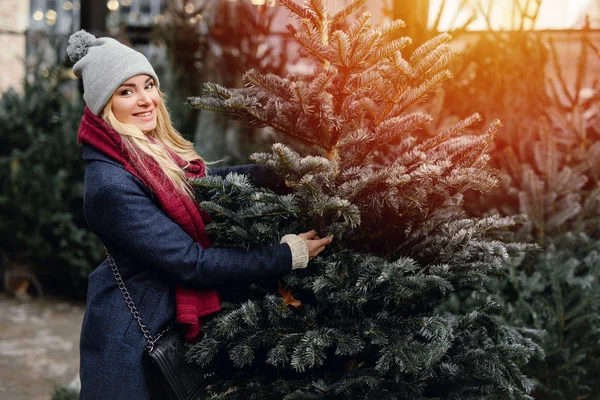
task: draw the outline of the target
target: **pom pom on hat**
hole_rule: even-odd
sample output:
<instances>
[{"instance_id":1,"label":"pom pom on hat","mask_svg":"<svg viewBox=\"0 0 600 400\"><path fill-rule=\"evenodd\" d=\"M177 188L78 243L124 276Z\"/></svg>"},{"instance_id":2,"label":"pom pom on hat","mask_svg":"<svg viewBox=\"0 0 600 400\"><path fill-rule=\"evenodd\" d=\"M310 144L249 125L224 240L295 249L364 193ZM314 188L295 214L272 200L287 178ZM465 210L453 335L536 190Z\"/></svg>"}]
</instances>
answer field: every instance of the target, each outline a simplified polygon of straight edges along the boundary
<instances>
[{"instance_id":1,"label":"pom pom on hat","mask_svg":"<svg viewBox=\"0 0 600 400\"><path fill-rule=\"evenodd\" d=\"M83 29L70 36L67 54L74 63L73 72L77 77L82 77L84 90L83 97L89 109L96 115L100 115L106 104L121 84L131 78L138 75L147 75L153 78L158 88L159 80L152 66L143 54L123 44L112 38L106 37L97 38Z\"/></svg>"},{"instance_id":2,"label":"pom pom on hat","mask_svg":"<svg viewBox=\"0 0 600 400\"><path fill-rule=\"evenodd\" d=\"M69 41L69 45L66 50L69 57L74 64L84 57L88 52L91 43L96 37L92 34L89 33L84 30L80 30L70 36Z\"/></svg>"}]
</instances>

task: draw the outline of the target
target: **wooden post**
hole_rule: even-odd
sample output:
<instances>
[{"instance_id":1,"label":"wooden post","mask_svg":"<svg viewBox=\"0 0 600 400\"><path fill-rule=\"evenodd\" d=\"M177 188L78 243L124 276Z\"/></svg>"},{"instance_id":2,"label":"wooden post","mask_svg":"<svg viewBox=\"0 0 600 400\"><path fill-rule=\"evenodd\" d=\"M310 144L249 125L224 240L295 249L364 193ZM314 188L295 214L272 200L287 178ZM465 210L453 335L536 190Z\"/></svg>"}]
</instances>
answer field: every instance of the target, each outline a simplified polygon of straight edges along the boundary
<instances>
[{"instance_id":1,"label":"wooden post","mask_svg":"<svg viewBox=\"0 0 600 400\"><path fill-rule=\"evenodd\" d=\"M430 3L429 0L394 0L393 5L393 19L400 19L406 22L406 28L403 34L410 37L413 39L413 46L418 46L425 40L428 38L428 27L429 7Z\"/></svg>"}]
</instances>

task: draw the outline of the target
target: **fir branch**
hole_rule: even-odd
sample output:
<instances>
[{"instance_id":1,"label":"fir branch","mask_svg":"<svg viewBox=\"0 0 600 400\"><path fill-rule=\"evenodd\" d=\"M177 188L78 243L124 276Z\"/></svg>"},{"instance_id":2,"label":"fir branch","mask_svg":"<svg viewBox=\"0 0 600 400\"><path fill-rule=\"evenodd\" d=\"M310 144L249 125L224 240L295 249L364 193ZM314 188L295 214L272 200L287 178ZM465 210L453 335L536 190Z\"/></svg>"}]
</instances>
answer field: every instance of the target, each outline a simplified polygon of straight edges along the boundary
<instances>
[{"instance_id":1,"label":"fir branch","mask_svg":"<svg viewBox=\"0 0 600 400\"><path fill-rule=\"evenodd\" d=\"M308 97L312 98L316 96L321 93L326 92L331 85L336 76L334 71L330 70L325 72L319 73L313 80L310 84L308 93Z\"/></svg>"},{"instance_id":2,"label":"fir branch","mask_svg":"<svg viewBox=\"0 0 600 400\"><path fill-rule=\"evenodd\" d=\"M359 74L354 74L349 80L347 84L348 90L351 94L345 101L346 104L349 104L357 99L364 97L364 94L368 92L377 81L381 78L379 72L368 70Z\"/></svg>"},{"instance_id":3,"label":"fir branch","mask_svg":"<svg viewBox=\"0 0 600 400\"><path fill-rule=\"evenodd\" d=\"M445 130L441 132L432 138L416 146L416 149L420 151L426 152L438 146L438 145L459 133L463 132L472 125L477 122L481 122L482 118L477 112L468 117L451 126Z\"/></svg>"},{"instance_id":4,"label":"fir branch","mask_svg":"<svg viewBox=\"0 0 600 400\"><path fill-rule=\"evenodd\" d=\"M214 97L222 99L226 99L231 97L233 92L231 90L224 87L216 83L206 82L203 86L203 95L211 97Z\"/></svg>"},{"instance_id":5,"label":"fir branch","mask_svg":"<svg viewBox=\"0 0 600 400\"><path fill-rule=\"evenodd\" d=\"M414 77L419 77L424 74L430 70L433 70L434 73L439 72L434 70L433 67L441 60L446 62L453 57L450 46L444 43L443 43L425 56L420 59L418 63L413 64L413 73Z\"/></svg>"},{"instance_id":6,"label":"fir branch","mask_svg":"<svg viewBox=\"0 0 600 400\"><path fill-rule=\"evenodd\" d=\"M448 52L442 55L429 69L424 75L425 78L428 78L438 73L448 66L448 65L452 60L458 53L455 49L449 48Z\"/></svg>"},{"instance_id":7,"label":"fir branch","mask_svg":"<svg viewBox=\"0 0 600 400\"><path fill-rule=\"evenodd\" d=\"M254 69L250 69L243 75L243 79L249 87L258 87L265 91L274 95L284 100L289 100L292 96L289 86L289 81L272 74L266 75L260 73Z\"/></svg>"},{"instance_id":8,"label":"fir branch","mask_svg":"<svg viewBox=\"0 0 600 400\"><path fill-rule=\"evenodd\" d=\"M369 12L365 12L359 16L350 26L347 31L347 35L351 42L358 41L360 35L362 35L367 32L371 29L371 15Z\"/></svg>"},{"instance_id":9,"label":"fir branch","mask_svg":"<svg viewBox=\"0 0 600 400\"><path fill-rule=\"evenodd\" d=\"M395 69L399 72L404 76L408 77L412 77L415 76L412 66L402 57L401 52L400 54L399 52L394 54L392 58Z\"/></svg>"},{"instance_id":10,"label":"fir branch","mask_svg":"<svg viewBox=\"0 0 600 400\"><path fill-rule=\"evenodd\" d=\"M451 39L451 35L447 33L441 33L428 40L421 45L416 49L413 52L410 59L412 65L415 65L421 62L428 54L436 49L443 44L447 44Z\"/></svg>"},{"instance_id":11,"label":"fir branch","mask_svg":"<svg viewBox=\"0 0 600 400\"><path fill-rule=\"evenodd\" d=\"M286 7L289 11L296 15L301 19L310 19L311 17L310 13L309 12L306 8L302 7L297 4L292 0L280 0L281 4Z\"/></svg>"},{"instance_id":12,"label":"fir branch","mask_svg":"<svg viewBox=\"0 0 600 400\"><path fill-rule=\"evenodd\" d=\"M396 140L420 127L425 124L431 122L432 118L430 115L420 112L415 112L404 116L391 118L379 123L374 133L373 141L378 142L378 146L384 145L393 140Z\"/></svg>"},{"instance_id":13,"label":"fir branch","mask_svg":"<svg viewBox=\"0 0 600 400\"><path fill-rule=\"evenodd\" d=\"M345 19L365 4L367 3L367 0L353 0L353 1L335 14L331 19L332 24L338 23Z\"/></svg>"},{"instance_id":14,"label":"fir branch","mask_svg":"<svg viewBox=\"0 0 600 400\"><path fill-rule=\"evenodd\" d=\"M375 54L371 57L365 61L366 65L372 65L390 56L399 51L407 46L411 43L411 39L404 37L402 38L396 39L391 42L386 44L382 47L377 49Z\"/></svg>"},{"instance_id":15,"label":"fir branch","mask_svg":"<svg viewBox=\"0 0 600 400\"><path fill-rule=\"evenodd\" d=\"M303 3L305 7L309 10L309 12L315 13L316 19L318 21L323 21L327 20L328 15L327 8L327 4L326 0L304 0Z\"/></svg>"},{"instance_id":16,"label":"fir branch","mask_svg":"<svg viewBox=\"0 0 600 400\"><path fill-rule=\"evenodd\" d=\"M373 99L362 97L358 102L363 109L363 110L367 112L372 120L377 120L378 113L379 111L379 106Z\"/></svg>"},{"instance_id":17,"label":"fir branch","mask_svg":"<svg viewBox=\"0 0 600 400\"><path fill-rule=\"evenodd\" d=\"M428 79L416 88L412 88L403 94L397 104L393 106L389 113L389 117L394 117L399 115L412 105L420 100L422 100L425 95L442 84L442 82L450 78L451 74L447 71L442 71Z\"/></svg>"},{"instance_id":18,"label":"fir branch","mask_svg":"<svg viewBox=\"0 0 600 400\"><path fill-rule=\"evenodd\" d=\"M352 55L353 63L361 67L363 71L368 69L368 65L365 59L370 56L381 43L382 39L381 35L371 28L358 37L358 39L354 41Z\"/></svg>"},{"instance_id":19,"label":"fir branch","mask_svg":"<svg viewBox=\"0 0 600 400\"><path fill-rule=\"evenodd\" d=\"M337 64L341 64L345 67L349 67L351 62L350 57L350 41L348 37L345 32L341 31L337 31L333 33L331 38L330 51L329 49L330 58L333 62Z\"/></svg>"},{"instance_id":20,"label":"fir branch","mask_svg":"<svg viewBox=\"0 0 600 400\"><path fill-rule=\"evenodd\" d=\"M377 27L377 32L380 36L384 37L392 36L399 32L406 27L406 23L401 20L394 20L387 23L382 27ZM412 41L409 45L413 42L411 38L406 38Z\"/></svg>"},{"instance_id":21,"label":"fir branch","mask_svg":"<svg viewBox=\"0 0 600 400\"><path fill-rule=\"evenodd\" d=\"M300 110L300 112L306 116L310 116L314 111L314 105L309 104L310 98L308 95L308 90L303 82L294 82L291 86L292 95L291 102L295 104Z\"/></svg>"},{"instance_id":22,"label":"fir branch","mask_svg":"<svg viewBox=\"0 0 600 400\"><path fill-rule=\"evenodd\" d=\"M328 53L326 49L323 45L318 38L318 35L312 34L312 30L310 33L300 31L302 32L296 32L295 39L302 47L306 51L320 61L325 62L333 62Z\"/></svg>"}]
</instances>

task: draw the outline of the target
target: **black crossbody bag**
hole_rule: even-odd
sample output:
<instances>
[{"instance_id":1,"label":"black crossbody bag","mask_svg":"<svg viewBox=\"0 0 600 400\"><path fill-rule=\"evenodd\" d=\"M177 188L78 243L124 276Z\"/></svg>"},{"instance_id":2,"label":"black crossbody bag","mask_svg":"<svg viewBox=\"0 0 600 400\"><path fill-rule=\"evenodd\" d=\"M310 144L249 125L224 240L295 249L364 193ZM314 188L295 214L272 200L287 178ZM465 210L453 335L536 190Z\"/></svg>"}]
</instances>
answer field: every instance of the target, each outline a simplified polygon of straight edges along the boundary
<instances>
[{"instance_id":1,"label":"black crossbody bag","mask_svg":"<svg viewBox=\"0 0 600 400\"><path fill-rule=\"evenodd\" d=\"M123 297L135 320L136 319L145 338L148 343L142 355L142 362L145 376L148 387L150 398L154 400L197 400L205 390L207 386L199 367L189 363L185 360L186 346L181 334L170 326L155 336L152 336L149 330L143 323L139 313L122 279L115 261L107 250L107 257L113 274Z\"/></svg>"}]
</instances>

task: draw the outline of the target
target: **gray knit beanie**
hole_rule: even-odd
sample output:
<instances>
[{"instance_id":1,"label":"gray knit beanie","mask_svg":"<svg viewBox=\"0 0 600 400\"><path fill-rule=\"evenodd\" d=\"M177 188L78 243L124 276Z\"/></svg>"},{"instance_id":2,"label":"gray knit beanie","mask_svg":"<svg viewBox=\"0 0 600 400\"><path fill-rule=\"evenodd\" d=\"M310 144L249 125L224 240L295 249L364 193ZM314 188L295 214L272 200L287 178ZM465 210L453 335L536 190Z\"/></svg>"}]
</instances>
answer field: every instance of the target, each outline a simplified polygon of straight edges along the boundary
<instances>
[{"instance_id":1,"label":"gray knit beanie","mask_svg":"<svg viewBox=\"0 0 600 400\"><path fill-rule=\"evenodd\" d=\"M83 97L89 109L96 115L100 115L102 110L117 88L125 81L137 75L146 74L153 78L158 88L159 81L154 69L144 55L113 39L107 37L97 38L83 29L70 36L67 53L74 64L73 71L75 75L82 78L84 89Z\"/></svg>"}]
</instances>

